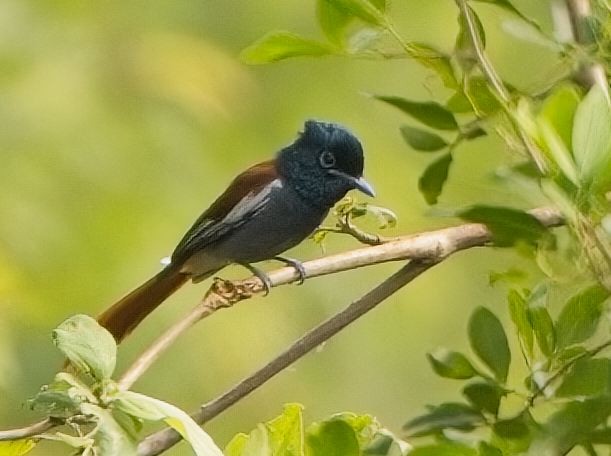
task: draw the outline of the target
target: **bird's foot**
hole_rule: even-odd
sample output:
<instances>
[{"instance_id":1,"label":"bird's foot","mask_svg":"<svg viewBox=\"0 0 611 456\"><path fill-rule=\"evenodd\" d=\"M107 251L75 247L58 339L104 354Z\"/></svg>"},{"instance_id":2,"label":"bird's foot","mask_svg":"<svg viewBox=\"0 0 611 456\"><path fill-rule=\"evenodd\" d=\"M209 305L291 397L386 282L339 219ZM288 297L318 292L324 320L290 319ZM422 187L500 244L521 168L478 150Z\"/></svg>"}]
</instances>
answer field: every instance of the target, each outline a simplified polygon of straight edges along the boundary
<instances>
[{"instance_id":1,"label":"bird's foot","mask_svg":"<svg viewBox=\"0 0 611 456\"><path fill-rule=\"evenodd\" d=\"M292 267L298 272L299 278L298 285L303 284L307 275L305 269L303 265L300 261L295 259L278 256L272 258L284 263Z\"/></svg>"},{"instance_id":2,"label":"bird's foot","mask_svg":"<svg viewBox=\"0 0 611 456\"><path fill-rule=\"evenodd\" d=\"M268 295L272 287L271 279L269 277L264 271L248 263L240 263L240 265L246 268L262 281L265 292L264 295Z\"/></svg>"}]
</instances>

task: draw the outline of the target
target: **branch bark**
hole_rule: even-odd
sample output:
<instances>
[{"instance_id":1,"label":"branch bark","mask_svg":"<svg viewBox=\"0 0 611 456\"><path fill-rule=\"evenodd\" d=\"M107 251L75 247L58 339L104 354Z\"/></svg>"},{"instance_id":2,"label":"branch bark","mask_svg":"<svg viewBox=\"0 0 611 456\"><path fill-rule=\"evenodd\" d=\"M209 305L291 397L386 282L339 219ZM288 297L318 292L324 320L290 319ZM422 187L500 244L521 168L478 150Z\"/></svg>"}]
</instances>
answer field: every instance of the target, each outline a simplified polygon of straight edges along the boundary
<instances>
[{"instance_id":1,"label":"branch bark","mask_svg":"<svg viewBox=\"0 0 611 456\"><path fill-rule=\"evenodd\" d=\"M367 294L307 333L276 358L220 396L205 404L191 416L199 425L209 421L262 385L275 375L344 328L431 267L444 260L453 253L473 247L486 245L493 238L491 233L483 224L467 224L398 239L382 245L357 250L316 260L304 264L308 277L322 275L385 261L412 259L410 263ZM138 449L138 456L152 456L160 454L181 440L180 434L168 428L151 435L142 441ZM560 213L550 208L540 208L529 212L544 225L550 227L562 225L563 219ZM298 280L298 275L290 268L283 268L270 274L273 286ZM232 284L238 288L244 285L248 288L252 286L262 289L262 285L258 279L252 278ZM215 294L207 294L207 299Z\"/></svg>"},{"instance_id":2,"label":"branch bark","mask_svg":"<svg viewBox=\"0 0 611 456\"><path fill-rule=\"evenodd\" d=\"M382 244L333 255L304 263L307 278L321 276L384 262L413 260L396 274L392 276L369 293L308 333L275 359L222 395L202 406L193 416L197 422L202 423L210 420L243 397L262 385L274 375L335 334L430 267L444 260L455 252L488 244L492 238L491 232L482 224L470 223L435 231L397 238ZM129 388L172 344L178 337L197 322L218 310L254 296L264 291L262 282L256 276L244 280L233 282L217 280L197 307L169 329L150 346L125 373L119 382L122 388ZM140 445L139 454L146 456L158 454L177 442L181 438L170 430L166 429L147 437ZM0 441L33 437L62 423L46 419L32 425L18 429L0 431ZM563 215L551 208L538 208L529 212L544 225L551 228L564 224ZM299 276L293 268L287 267L270 272L269 276L274 287L291 283L299 280Z\"/></svg>"}]
</instances>

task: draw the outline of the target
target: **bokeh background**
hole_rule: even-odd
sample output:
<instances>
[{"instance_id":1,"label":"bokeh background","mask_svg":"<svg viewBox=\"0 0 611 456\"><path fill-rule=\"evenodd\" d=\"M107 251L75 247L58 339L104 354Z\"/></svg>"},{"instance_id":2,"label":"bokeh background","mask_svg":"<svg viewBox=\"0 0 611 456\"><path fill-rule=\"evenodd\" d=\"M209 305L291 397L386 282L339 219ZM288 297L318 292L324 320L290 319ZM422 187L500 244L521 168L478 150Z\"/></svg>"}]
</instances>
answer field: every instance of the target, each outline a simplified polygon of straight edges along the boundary
<instances>
[{"instance_id":1,"label":"bokeh background","mask_svg":"<svg viewBox=\"0 0 611 456\"><path fill-rule=\"evenodd\" d=\"M269 66L249 67L240 62L238 52L270 29L285 29L320 39L313 1L258 2L243 0L107 0L103 2L63 0L1 0L0 15L0 428L24 425L37 418L25 403L57 371L62 359L49 340L52 328L74 313L95 314L154 273L190 224L240 169L268 157L293 139L306 118L334 120L349 126L361 138L366 150L366 176L377 188L376 204L392 208L399 216L399 225L388 234L416 232L453 224L457 221L431 213L417 190L417 179L432 156L411 151L402 141L397 128L410 119L368 97L366 93L395 94L419 100L449 96L431 74L409 60L355 61L339 58L292 60ZM457 398L456 386L433 375L424 354L440 345L468 351L465 331L468 313L477 305L487 305L503 316L505 290L488 286L488 273L523 264L524 260L509 251L482 249L462 253L431 271L205 427L221 446L232 436L280 413L283 402L303 402L308 421L346 410L373 414L394 432L428 403ZM275 290L265 299L252 300L213 316L188 333L134 386L136 390L173 403L188 411L211 399L266 362L306 330L355 299L400 266L389 264L309 281L301 287L289 286ZM460 148L439 208L448 210L476 202L499 203L525 208L535 203L515 188L495 182L494 171L505 160L500 139L487 137ZM503 30L511 15L486 3L476 8L486 26L489 54L507 82L524 89L535 85L553 70L554 57L548 48L519 40ZM393 2L393 16L404 37L451 50L457 29L455 4L450 0ZM162 330L195 304L207 285L186 286L153 315L120 349L119 373ZM514 5L550 30L549 1L515 0ZM303 260L321 256L320 248L308 240L290 254ZM357 247L351 239L329 237L325 247L329 253ZM67 454L66 448L48 443L32 454ZM225 269L223 277L243 277L243 269ZM169 454L191 454L183 444Z\"/></svg>"}]
</instances>

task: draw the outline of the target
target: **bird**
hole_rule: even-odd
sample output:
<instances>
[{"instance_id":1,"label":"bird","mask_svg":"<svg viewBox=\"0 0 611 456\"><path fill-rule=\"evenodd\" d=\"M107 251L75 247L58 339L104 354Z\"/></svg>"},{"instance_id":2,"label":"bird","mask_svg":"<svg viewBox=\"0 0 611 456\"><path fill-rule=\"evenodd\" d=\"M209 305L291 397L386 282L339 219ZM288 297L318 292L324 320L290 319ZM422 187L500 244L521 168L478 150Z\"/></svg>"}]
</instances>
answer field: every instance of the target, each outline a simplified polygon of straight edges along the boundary
<instances>
[{"instance_id":1,"label":"bird","mask_svg":"<svg viewBox=\"0 0 611 456\"><path fill-rule=\"evenodd\" d=\"M314 120L306 120L302 131L291 144L281 149L273 159L256 164L235 177L228 187L199 217L176 246L167 265L150 279L115 303L98 317L97 322L109 331L118 344L137 327L151 312L189 280L197 284L232 263L244 266L261 279L268 292L271 285L268 275L252 264L267 260L278 260L295 267L302 283L306 275L302 263L279 255L309 237L322 222L332 207L351 190L355 189L371 197L376 196L373 187L363 178L364 158L362 145L355 135L339 124Z\"/></svg>"}]
</instances>

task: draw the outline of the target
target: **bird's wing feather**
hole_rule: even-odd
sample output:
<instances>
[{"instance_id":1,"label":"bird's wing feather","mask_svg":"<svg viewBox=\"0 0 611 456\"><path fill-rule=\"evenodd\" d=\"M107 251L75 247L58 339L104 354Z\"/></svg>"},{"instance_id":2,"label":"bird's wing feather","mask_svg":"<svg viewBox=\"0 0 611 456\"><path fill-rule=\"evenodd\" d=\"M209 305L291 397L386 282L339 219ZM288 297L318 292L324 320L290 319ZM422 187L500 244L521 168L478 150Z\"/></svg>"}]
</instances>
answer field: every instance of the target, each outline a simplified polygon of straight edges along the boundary
<instances>
[{"instance_id":1,"label":"bird's wing feather","mask_svg":"<svg viewBox=\"0 0 611 456\"><path fill-rule=\"evenodd\" d=\"M187 232L172 254L172 263L182 263L187 260L196 252L210 244L217 241L247 221L263 207L268 200L274 181L278 181L279 177L276 169L275 162L271 160L253 166L236 177L223 194L219 196L216 200L197 220Z\"/></svg>"}]
</instances>

